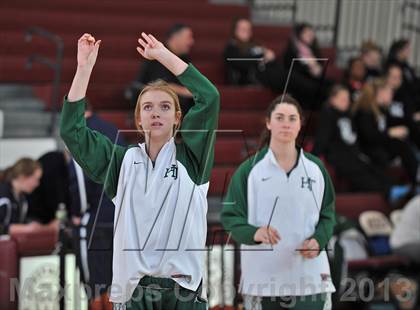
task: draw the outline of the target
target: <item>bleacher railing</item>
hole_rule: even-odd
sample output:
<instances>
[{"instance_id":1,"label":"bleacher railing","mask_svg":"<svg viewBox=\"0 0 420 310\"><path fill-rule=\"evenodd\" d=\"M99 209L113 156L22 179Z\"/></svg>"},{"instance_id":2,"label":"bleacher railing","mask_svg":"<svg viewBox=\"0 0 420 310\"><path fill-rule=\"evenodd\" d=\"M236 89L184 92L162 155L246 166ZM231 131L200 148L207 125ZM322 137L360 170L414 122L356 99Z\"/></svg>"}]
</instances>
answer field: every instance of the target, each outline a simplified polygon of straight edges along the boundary
<instances>
[{"instance_id":1,"label":"bleacher railing","mask_svg":"<svg viewBox=\"0 0 420 310\"><path fill-rule=\"evenodd\" d=\"M64 47L63 39L59 36L39 27L31 27L26 30L25 34L25 38L26 42L32 41L32 37L35 35L42 37L55 44L56 50L55 61L41 55L35 53L30 55L27 60L27 67L29 70L34 62L38 62L42 64L47 66L54 71L54 75L51 99L51 122L49 130L49 134L52 135L54 134L54 130L56 126L58 109L59 105L59 95L61 78L62 66L63 53Z\"/></svg>"}]
</instances>

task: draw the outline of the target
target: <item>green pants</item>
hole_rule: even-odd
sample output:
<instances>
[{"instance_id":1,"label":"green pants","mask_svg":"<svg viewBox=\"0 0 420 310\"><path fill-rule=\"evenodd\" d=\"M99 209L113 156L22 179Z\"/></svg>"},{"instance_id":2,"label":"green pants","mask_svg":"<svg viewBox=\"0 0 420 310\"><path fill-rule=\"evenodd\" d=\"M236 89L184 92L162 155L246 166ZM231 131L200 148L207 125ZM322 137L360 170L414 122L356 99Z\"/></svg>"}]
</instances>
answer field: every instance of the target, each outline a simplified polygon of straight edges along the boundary
<instances>
[{"instance_id":1,"label":"green pants","mask_svg":"<svg viewBox=\"0 0 420 310\"><path fill-rule=\"evenodd\" d=\"M245 310L277 310L282 309L305 310L323 310L327 298L327 294L323 293L314 295L300 296L276 297L277 296L270 297L266 297L250 296L248 295L244 296L244 302Z\"/></svg>"},{"instance_id":2,"label":"green pants","mask_svg":"<svg viewBox=\"0 0 420 310\"><path fill-rule=\"evenodd\" d=\"M171 279L165 278L158 278L147 276L141 279L130 300L126 304L126 309L129 310L202 310L207 309L207 302L199 296L199 291L195 292L184 288Z\"/></svg>"}]
</instances>

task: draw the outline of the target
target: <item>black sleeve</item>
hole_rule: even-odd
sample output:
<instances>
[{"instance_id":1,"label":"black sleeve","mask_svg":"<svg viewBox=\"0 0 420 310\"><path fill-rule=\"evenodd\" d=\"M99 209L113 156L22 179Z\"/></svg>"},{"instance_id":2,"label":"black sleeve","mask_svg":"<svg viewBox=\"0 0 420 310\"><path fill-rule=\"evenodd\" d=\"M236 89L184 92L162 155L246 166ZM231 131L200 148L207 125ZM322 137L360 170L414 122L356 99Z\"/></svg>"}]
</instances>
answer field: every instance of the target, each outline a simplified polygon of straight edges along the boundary
<instances>
[{"instance_id":1,"label":"black sleeve","mask_svg":"<svg viewBox=\"0 0 420 310\"><path fill-rule=\"evenodd\" d=\"M373 113L359 111L355 117L355 121L358 134L361 138L365 144L376 145L374 144L379 144L384 142L388 139L388 135L384 132L380 132L377 126L377 122Z\"/></svg>"},{"instance_id":2,"label":"black sleeve","mask_svg":"<svg viewBox=\"0 0 420 310\"><path fill-rule=\"evenodd\" d=\"M334 118L330 110L324 109L321 113L320 119L318 123L319 125L316 132L313 150L311 153L317 156L326 155L326 153L329 143L331 143L334 132Z\"/></svg>"}]
</instances>

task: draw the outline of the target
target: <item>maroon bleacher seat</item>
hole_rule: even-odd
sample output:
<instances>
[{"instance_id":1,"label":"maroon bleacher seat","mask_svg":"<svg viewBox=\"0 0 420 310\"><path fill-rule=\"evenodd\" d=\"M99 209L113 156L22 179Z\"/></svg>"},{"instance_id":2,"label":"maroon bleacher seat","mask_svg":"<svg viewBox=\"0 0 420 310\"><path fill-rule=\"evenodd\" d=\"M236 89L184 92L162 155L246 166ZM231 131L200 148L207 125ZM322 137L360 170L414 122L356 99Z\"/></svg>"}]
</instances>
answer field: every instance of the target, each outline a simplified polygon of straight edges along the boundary
<instances>
[{"instance_id":1,"label":"maroon bleacher seat","mask_svg":"<svg viewBox=\"0 0 420 310\"><path fill-rule=\"evenodd\" d=\"M17 309L17 300L18 292L9 291L15 287L11 285L11 281L18 278L18 261L17 246L14 240L10 239L2 239L0 242L0 305L0 309L5 310L13 310ZM11 300L10 296L15 296L15 301Z\"/></svg>"},{"instance_id":2,"label":"maroon bleacher seat","mask_svg":"<svg viewBox=\"0 0 420 310\"><path fill-rule=\"evenodd\" d=\"M380 193L341 193L336 195L336 212L341 215L345 216L350 219L358 220L359 215L363 212L368 210L372 210L379 211L387 215L392 211L386 200L384 198Z\"/></svg>"},{"instance_id":3,"label":"maroon bleacher seat","mask_svg":"<svg viewBox=\"0 0 420 310\"><path fill-rule=\"evenodd\" d=\"M12 234L11 238L16 242L18 257L25 256L47 255L51 253L54 249L58 239L57 240L58 236L55 230L53 228L39 232Z\"/></svg>"}]
</instances>

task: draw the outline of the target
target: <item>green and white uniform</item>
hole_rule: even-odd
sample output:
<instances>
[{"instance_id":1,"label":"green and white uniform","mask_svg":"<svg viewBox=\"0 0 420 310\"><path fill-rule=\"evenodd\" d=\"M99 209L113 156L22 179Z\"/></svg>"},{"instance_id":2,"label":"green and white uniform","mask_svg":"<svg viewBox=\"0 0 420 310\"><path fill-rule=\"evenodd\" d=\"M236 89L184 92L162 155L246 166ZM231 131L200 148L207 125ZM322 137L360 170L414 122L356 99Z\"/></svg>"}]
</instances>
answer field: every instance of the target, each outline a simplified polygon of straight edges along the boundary
<instances>
[{"instance_id":1,"label":"green and white uniform","mask_svg":"<svg viewBox=\"0 0 420 310\"><path fill-rule=\"evenodd\" d=\"M125 303L130 299L141 278L148 276L163 278L173 278L181 287L194 291L198 288L203 275L207 223L206 219L207 207L206 197L209 185L210 172L213 165L215 130L218 124L219 102L219 93L212 83L191 65L177 78L192 92L195 103L183 120L181 130L182 142L177 142L172 138L161 149L155 162L152 163L146 151L144 143L126 148L113 144L108 138L86 127L84 116L85 99L72 103L65 101L61 121L61 136L75 159L89 177L96 182L103 184L107 195L112 199L115 205L113 267L113 277L111 295L111 301L115 303Z\"/></svg>"},{"instance_id":2,"label":"green and white uniform","mask_svg":"<svg viewBox=\"0 0 420 310\"><path fill-rule=\"evenodd\" d=\"M330 275L330 270L326 251L321 250L318 256L312 259L303 258L297 250L301 248L305 239L314 238L318 241L321 249L325 249L328 241L332 235L335 218L335 197L333 185L325 168L317 157L299 150L297 162L288 174L279 166L273 153L269 147L265 147L256 154L241 164L233 176L229 186L222 213L222 223L236 241L241 244L241 277L240 292L245 295L256 296L300 296L321 294L335 291ZM280 233L281 239L276 245L259 244L254 241L254 236L258 228L267 225L274 227Z\"/></svg>"}]
</instances>

